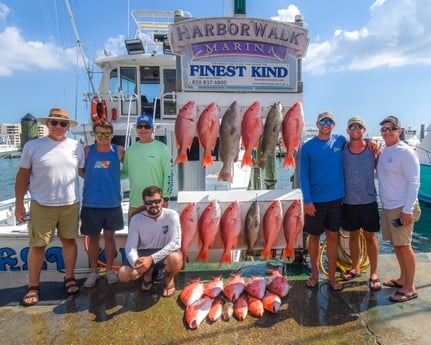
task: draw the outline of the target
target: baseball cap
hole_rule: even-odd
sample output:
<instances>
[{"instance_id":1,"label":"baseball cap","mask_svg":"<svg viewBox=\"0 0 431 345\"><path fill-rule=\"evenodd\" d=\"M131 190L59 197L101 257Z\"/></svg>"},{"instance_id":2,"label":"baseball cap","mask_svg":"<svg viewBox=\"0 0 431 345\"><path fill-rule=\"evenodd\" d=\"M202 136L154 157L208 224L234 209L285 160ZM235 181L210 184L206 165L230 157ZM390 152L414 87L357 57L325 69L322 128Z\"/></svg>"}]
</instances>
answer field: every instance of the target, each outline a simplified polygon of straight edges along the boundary
<instances>
[{"instance_id":1,"label":"baseball cap","mask_svg":"<svg viewBox=\"0 0 431 345\"><path fill-rule=\"evenodd\" d=\"M348 128L351 124L359 124L363 126L365 126L365 123L362 117L356 116L351 117L348 121L348 125L347 123Z\"/></svg>"},{"instance_id":2,"label":"baseball cap","mask_svg":"<svg viewBox=\"0 0 431 345\"><path fill-rule=\"evenodd\" d=\"M151 116L144 114L142 115L141 115L137 118L137 122L135 123L140 124L142 122L146 122L150 125L152 126L154 125L153 118Z\"/></svg>"},{"instance_id":3,"label":"baseball cap","mask_svg":"<svg viewBox=\"0 0 431 345\"><path fill-rule=\"evenodd\" d=\"M334 116L331 112L327 111L320 113L317 118L317 121L320 121L321 119L328 118L335 122L335 120Z\"/></svg>"},{"instance_id":4,"label":"baseball cap","mask_svg":"<svg viewBox=\"0 0 431 345\"><path fill-rule=\"evenodd\" d=\"M384 118L379 124L379 125L383 125L384 123L388 123L388 122L394 125L394 126L401 127L401 124L398 118L392 115Z\"/></svg>"}]
</instances>

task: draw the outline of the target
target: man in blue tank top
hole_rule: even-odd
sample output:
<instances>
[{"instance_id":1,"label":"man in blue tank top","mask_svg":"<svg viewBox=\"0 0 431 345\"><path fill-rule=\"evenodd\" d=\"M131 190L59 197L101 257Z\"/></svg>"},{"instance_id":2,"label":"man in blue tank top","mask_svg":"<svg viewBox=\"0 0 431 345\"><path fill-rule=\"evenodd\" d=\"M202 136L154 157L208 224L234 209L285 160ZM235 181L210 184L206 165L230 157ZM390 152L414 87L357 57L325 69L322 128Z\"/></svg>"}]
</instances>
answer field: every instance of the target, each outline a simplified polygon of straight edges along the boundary
<instances>
[{"instance_id":1,"label":"man in blue tank top","mask_svg":"<svg viewBox=\"0 0 431 345\"><path fill-rule=\"evenodd\" d=\"M346 141L344 136L330 134L335 125L334 115L330 112L324 112L318 115L317 122L318 134L302 145L300 153L299 172L300 187L303 193L304 211L304 231L309 234L308 247L312 274L305 284L309 288L314 288L318 285L319 275L320 236L325 232L327 241L328 273L328 283L333 291L341 291L344 286L337 281L336 275L336 263L338 255L338 232L342 224L342 200L345 195L343 162L342 161L342 151Z\"/></svg>"},{"instance_id":2,"label":"man in blue tank top","mask_svg":"<svg viewBox=\"0 0 431 345\"><path fill-rule=\"evenodd\" d=\"M124 154L124 148L111 143L113 136L113 125L107 121L98 121L93 124L93 132L96 138L96 143L85 147L84 150L86 159L85 164L83 196L81 214L81 233L89 237L88 254L91 272L84 283L84 287L89 288L94 287L98 278L98 263L100 234L103 228L103 234L105 246L106 266L106 277L108 284L114 284L119 280L112 268L116 250L115 239L115 231L123 229L124 225L121 201L121 187L120 182L121 164Z\"/></svg>"},{"instance_id":3,"label":"man in blue tank top","mask_svg":"<svg viewBox=\"0 0 431 345\"><path fill-rule=\"evenodd\" d=\"M349 246L352 263L351 270L342 273L342 277L346 281L353 279L361 275L360 268L360 256L361 252L360 235L360 229L362 228L366 241L366 245L370 266L370 270L369 287L371 291L377 291L381 289L381 283L378 277L377 267L379 246L376 234L380 229L378 207L376 197L375 178L375 169L380 151L375 142L366 140L363 137L366 130L364 121L360 116L356 116L349 119L347 125L347 133L350 139L343 149L343 156L346 194L343 204L344 230L349 231Z\"/></svg>"}]
</instances>

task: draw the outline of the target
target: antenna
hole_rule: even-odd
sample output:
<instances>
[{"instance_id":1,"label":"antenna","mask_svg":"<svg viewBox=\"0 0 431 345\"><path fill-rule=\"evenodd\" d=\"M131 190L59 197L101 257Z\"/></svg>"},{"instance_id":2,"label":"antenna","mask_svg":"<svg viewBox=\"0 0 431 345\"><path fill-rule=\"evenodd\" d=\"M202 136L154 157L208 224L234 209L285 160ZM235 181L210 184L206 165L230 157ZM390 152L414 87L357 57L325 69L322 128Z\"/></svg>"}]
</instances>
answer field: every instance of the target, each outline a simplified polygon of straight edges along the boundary
<instances>
[{"instance_id":1,"label":"antenna","mask_svg":"<svg viewBox=\"0 0 431 345\"><path fill-rule=\"evenodd\" d=\"M69 16L76 39L77 43L77 45L81 54L81 56L83 60L84 67L88 76L91 88L93 93L95 93L95 90L92 77L92 74L88 66L85 51L79 36L70 5L69 1L65 0L65 5L66 5Z\"/></svg>"}]
</instances>

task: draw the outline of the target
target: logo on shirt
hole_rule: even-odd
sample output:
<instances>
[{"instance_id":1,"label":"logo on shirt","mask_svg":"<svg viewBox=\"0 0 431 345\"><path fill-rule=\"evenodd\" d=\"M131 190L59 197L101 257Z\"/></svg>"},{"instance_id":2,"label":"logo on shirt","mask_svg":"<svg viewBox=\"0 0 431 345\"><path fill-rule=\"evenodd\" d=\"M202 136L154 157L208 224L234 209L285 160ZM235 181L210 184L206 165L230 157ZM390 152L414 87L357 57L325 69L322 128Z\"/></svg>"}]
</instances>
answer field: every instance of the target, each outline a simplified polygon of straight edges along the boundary
<instances>
[{"instance_id":1,"label":"logo on shirt","mask_svg":"<svg viewBox=\"0 0 431 345\"><path fill-rule=\"evenodd\" d=\"M169 226L168 225L164 225L163 227L162 225L162 232L163 234L167 234L169 231Z\"/></svg>"},{"instance_id":2,"label":"logo on shirt","mask_svg":"<svg viewBox=\"0 0 431 345\"><path fill-rule=\"evenodd\" d=\"M106 169L110 167L110 163L112 162L109 161L96 161L94 167L95 168L102 168Z\"/></svg>"}]
</instances>

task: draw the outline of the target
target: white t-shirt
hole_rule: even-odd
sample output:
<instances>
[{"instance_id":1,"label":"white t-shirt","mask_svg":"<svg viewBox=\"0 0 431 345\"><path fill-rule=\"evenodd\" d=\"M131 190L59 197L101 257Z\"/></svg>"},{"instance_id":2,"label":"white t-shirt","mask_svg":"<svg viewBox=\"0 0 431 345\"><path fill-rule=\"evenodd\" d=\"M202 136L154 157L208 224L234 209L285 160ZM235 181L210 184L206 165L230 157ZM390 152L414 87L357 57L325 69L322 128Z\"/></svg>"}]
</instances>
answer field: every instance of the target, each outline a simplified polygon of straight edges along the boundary
<instances>
[{"instance_id":1,"label":"white t-shirt","mask_svg":"<svg viewBox=\"0 0 431 345\"><path fill-rule=\"evenodd\" d=\"M45 137L29 141L25 145L21 156L20 167L32 170L30 176L29 191L32 199L45 206L62 206L75 204L80 201L79 186L78 168L83 168L85 163L83 147L78 141L68 138L62 141L56 141L48 137Z\"/></svg>"}]
</instances>

